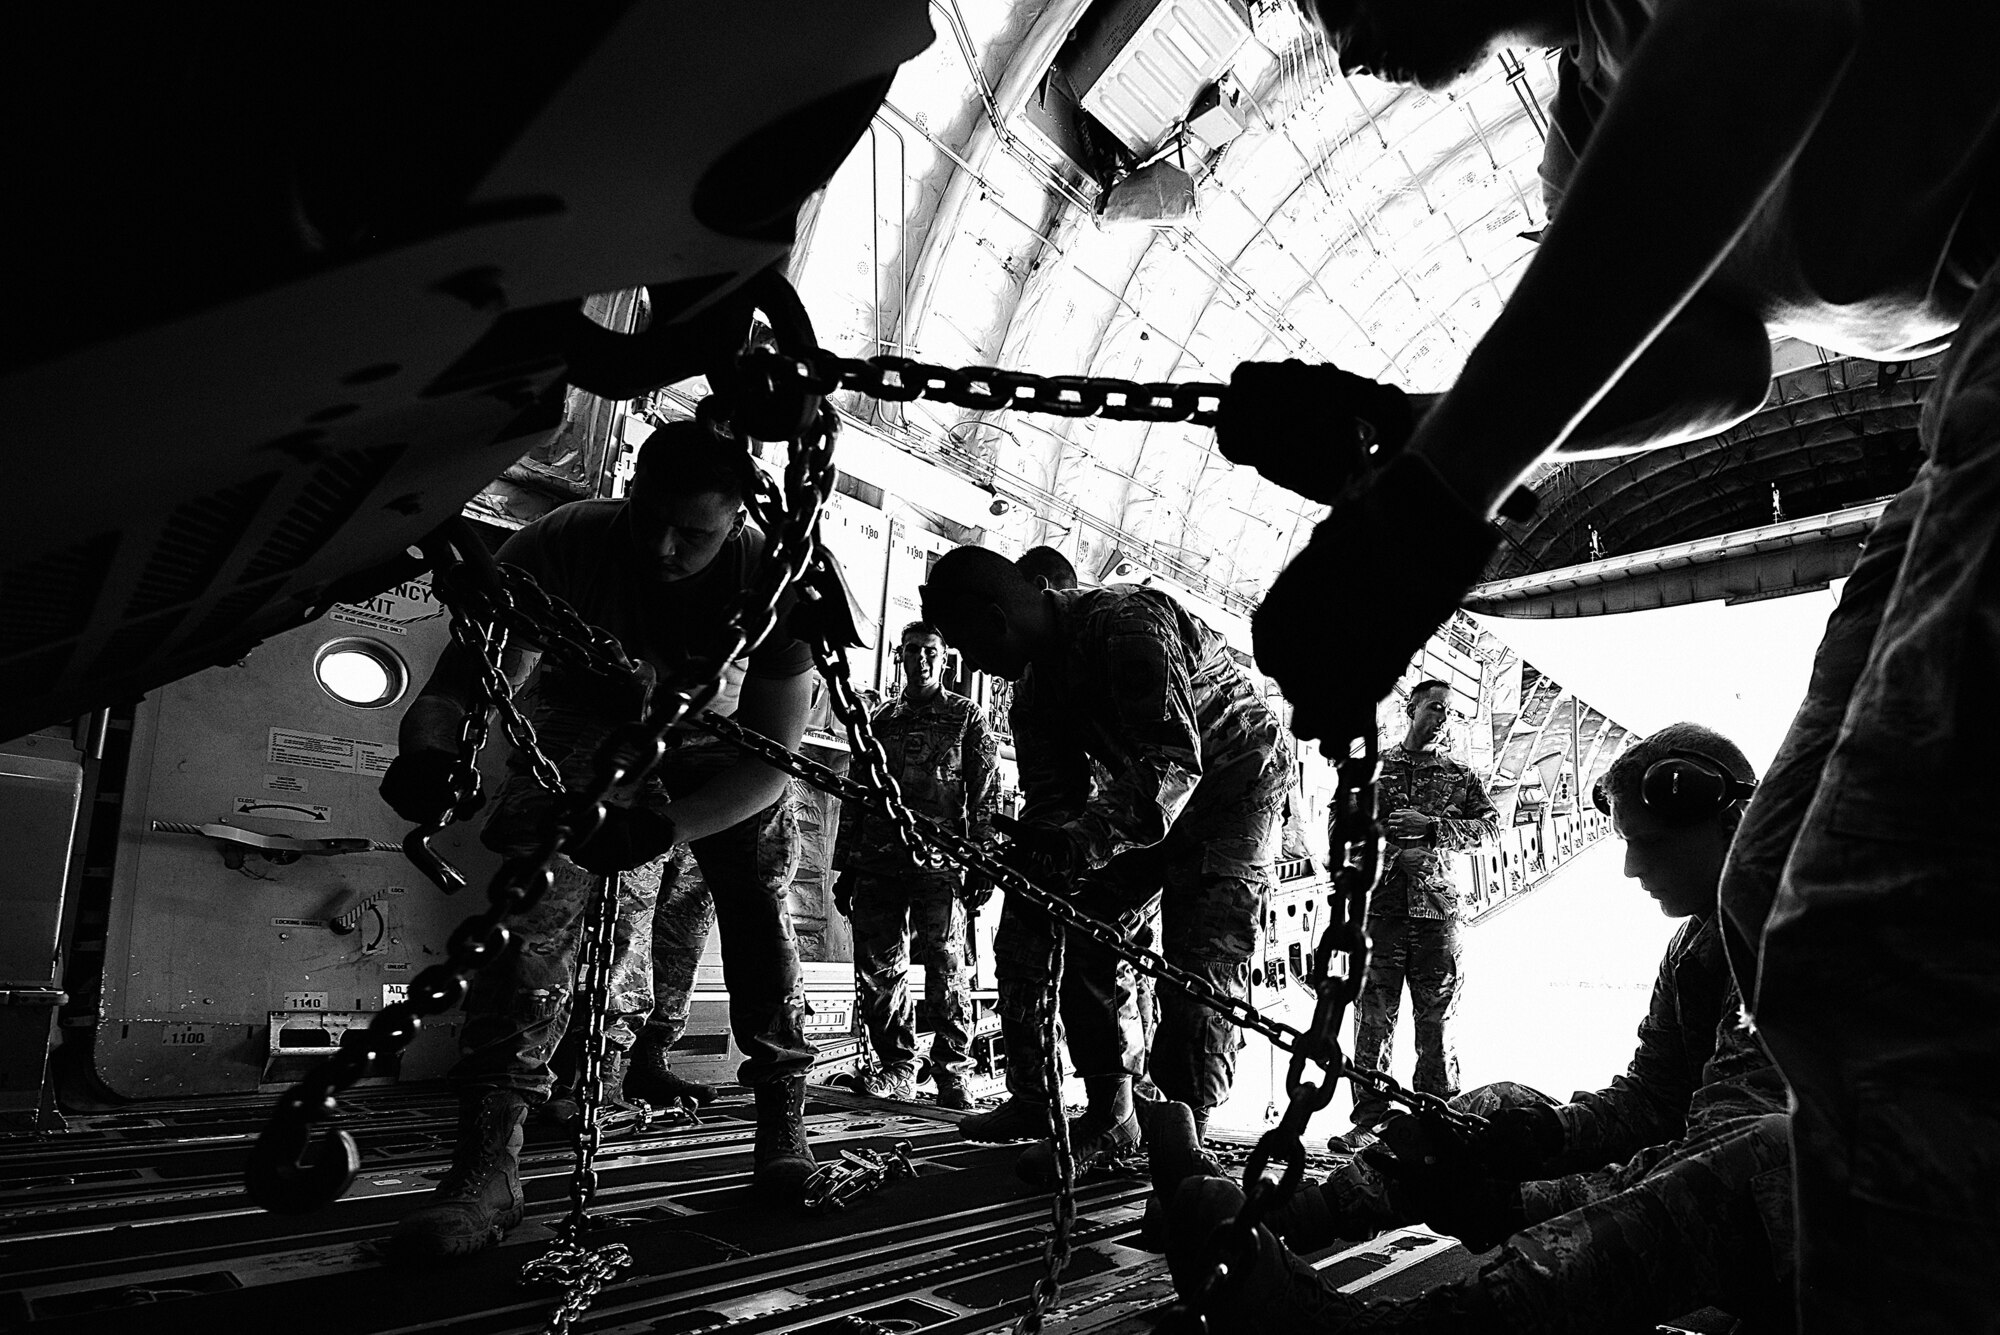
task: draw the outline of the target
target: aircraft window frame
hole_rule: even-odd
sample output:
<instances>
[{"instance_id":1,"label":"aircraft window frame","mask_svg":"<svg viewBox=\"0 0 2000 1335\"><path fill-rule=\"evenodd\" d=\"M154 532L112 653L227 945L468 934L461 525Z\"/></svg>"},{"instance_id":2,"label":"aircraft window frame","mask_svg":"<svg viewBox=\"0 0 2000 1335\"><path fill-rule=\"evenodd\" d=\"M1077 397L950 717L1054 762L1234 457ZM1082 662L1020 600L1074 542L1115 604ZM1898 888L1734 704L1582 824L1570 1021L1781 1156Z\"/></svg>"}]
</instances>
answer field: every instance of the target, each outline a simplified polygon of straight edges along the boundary
<instances>
[{"instance_id":1,"label":"aircraft window frame","mask_svg":"<svg viewBox=\"0 0 2000 1335\"><path fill-rule=\"evenodd\" d=\"M401 700L410 686L410 671L401 654L384 642L365 636L343 636L323 644L313 655L311 670L316 685L330 698L349 707L369 710L389 707ZM365 658L383 673L384 683L382 690L364 699L346 694L327 681L326 668L327 661L347 655Z\"/></svg>"}]
</instances>

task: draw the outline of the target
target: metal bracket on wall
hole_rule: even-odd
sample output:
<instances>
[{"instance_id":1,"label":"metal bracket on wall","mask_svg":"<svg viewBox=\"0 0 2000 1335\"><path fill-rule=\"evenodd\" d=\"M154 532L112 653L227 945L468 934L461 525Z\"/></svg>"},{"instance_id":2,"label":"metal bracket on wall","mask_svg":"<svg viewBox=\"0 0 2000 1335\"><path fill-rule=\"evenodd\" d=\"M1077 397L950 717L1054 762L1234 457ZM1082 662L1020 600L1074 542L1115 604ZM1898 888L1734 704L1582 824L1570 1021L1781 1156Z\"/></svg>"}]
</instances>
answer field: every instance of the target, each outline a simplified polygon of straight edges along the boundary
<instances>
[{"instance_id":1,"label":"metal bracket on wall","mask_svg":"<svg viewBox=\"0 0 2000 1335\"><path fill-rule=\"evenodd\" d=\"M242 867L248 853L255 852L269 861L281 864L296 862L302 856L325 856L372 852L402 852L400 844L357 837L301 838L264 834L220 823L187 823L155 820L150 825L152 832L191 835L209 838L220 851L225 865L233 870Z\"/></svg>"},{"instance_id":2,"label":"metal bracket on wall","mask_svg":"<svg viewBox=\"0 0 2000 1335\"><path fill-rule=\"evenodd\" d=\"M70 998L66 991L45 986L22 986L20 987L0 988L0 1006L29 1006L46 1007L66 1005Z\"/></svg>"}]
</instances>

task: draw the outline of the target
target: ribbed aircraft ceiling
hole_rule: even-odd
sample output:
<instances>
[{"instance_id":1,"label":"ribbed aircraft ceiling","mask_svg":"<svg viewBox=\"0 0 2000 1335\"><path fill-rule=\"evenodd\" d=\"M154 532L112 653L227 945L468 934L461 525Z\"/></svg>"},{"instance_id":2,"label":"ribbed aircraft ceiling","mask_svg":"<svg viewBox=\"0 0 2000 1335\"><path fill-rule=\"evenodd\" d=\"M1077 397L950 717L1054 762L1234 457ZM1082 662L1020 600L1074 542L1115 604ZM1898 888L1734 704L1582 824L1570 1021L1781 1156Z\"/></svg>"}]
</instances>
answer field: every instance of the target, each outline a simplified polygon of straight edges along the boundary
<instances>
[{"instance_id":1,"label":"ribbed aircraft ceiling","mask_svg":"<svg viewBox=\"0 0 2000 1335\"><path fill-rule=\"evenodd\" d=\"M1339 73L1334 54L1286 0L932 0L937 42L901 70L872 129L806 220L793 270L824 344L843 354L1137 379L1224 381L1242 359L1323 360L1421 392L1447 388L1527 264L1545 218L1537 173L1556 72L1553 52L1504 50L1443 96ZM988 529L1018 547L1051 542L1093 578L1121 559L1154 570L1239 611L1248 610L1323 512L1220 458L1208 428L969 412L940 404L877 405L858 399L843 406L908 451L937 461L1014 502ZM1915 392L1924 374L1883 381L1876 367L1793 347L1769 409L1721 439L1643 456L1541 471L1542 510L1495 559L1493 578L1770 522L1775 485L1782 514L1807 515L1895 491L1914 469ZM1100 223L1092 216L1104 188L1150 156L1189 175L1196 207L1173 223ZM1184 118L1195 78L1221 68L1220 111L1133 143L1126 113L1143 121L1153 101L1181 99L1161 120ZM1133 95L1117 100L1106 62L1123 60ZM1097 78L1081 99L1106 120L1078 116L1075 83Z\"/></svg>"},{"instance_id":2,"label":"ribbed aircraft ceiling","mask_svg":"<svg viewBox=\"0 0 2000 1335\"><path fill-rule=\"evenodd\" d=\"M796 277L824 344L846 355L904 354L928 361L1150 380L1225 380L1239 360L1295 358L1329 361L1421 391L1446 387L1526 264L1543 217L1536 172L1554 67L1542 51L1509 52L1445 96L1340 75L1332 54L1287 3L1261 4L1246 13L1247 39L1227 64L1241 132L1219 149L1194 136L1162 154L1194 178L1198 209L1176 225L1099 224L1090 213L1101 187L1049 143L1028 110L1047 101L1047 68L1103 11L1069 0L1046 5L940 0L931 9L940 40L899 73L873 131L832 182L810 223ZM1241 608L1255 599L1310 531L1319 509L1220 458L1208 428L973 413L927 402L883 407L847 405L915 452L944 460L1018 503L994 524L1009 541L1059 545L1089 574L1103 571L1115 552Z\"/></svg>"}]
</instances>

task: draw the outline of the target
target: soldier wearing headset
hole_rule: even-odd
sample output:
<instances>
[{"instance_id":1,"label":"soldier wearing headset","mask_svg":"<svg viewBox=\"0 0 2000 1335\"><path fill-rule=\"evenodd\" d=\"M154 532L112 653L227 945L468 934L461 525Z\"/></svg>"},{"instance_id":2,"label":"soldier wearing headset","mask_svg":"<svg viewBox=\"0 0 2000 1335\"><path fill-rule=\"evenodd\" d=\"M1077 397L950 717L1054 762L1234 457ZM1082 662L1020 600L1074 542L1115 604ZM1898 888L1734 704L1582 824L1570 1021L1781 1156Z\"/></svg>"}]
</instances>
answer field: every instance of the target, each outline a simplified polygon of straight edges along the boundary
<instances>
[{"instance_id":1,"label":"soldier wearing headset","mask_svg":"<svg viewBox=\"0 0 2000 1335\"><path fill-rule=\"evenodd\" d=\"M1717 891L1725 858L1756 779L1740 749L1712 729L1681 722L1660 731L1621 754L1594 795L1627 846L1624 869L1669 917L1686 919L1662 961L1632 1063L1609 1087L1559 1103L1526 1086L1502 1081L1459 1095L1451 1106L1489 1119L1484 1133L1465 1138L1429 1118L1399 1114L1382 1127L1382 1142L1290 1199L1266 1221L1291 1249L1308 1250L1421 1221L1479 1251L1507 1243L1477 1276L1370 1312L1369 1331L1625 1329L1715 1305L1747 1320L1783 1317L1789 1302L1791 1188L1784 1083L1756 1038L1744 1026L1717 924ZM1242 1203L1227 1181L1207 1181L1209 1166L1175 1117L1156 1114L1152 1122L1156 1184L1168 1209L1168 1259L1192 1278L1208 1229ZM1343 1317L1345 1299L1271 1237L1263 1237L1259 1258L1224 1314L1250 1331L1308 1318L1323 1330Z\"/></svg>"}]
</instances>

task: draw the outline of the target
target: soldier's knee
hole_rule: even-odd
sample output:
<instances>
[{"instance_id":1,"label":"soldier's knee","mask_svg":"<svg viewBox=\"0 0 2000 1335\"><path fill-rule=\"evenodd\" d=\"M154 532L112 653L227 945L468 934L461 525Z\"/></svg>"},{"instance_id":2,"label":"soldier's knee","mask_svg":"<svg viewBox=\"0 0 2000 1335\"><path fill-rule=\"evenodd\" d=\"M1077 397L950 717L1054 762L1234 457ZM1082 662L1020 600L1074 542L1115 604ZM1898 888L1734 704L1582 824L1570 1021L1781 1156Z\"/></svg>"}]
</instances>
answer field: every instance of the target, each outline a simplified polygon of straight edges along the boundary
<instances>
[{"instance_id":1,"label":"soldier's knee","mask_svg":"<svg viewBox=\"0 0 2000 1335\"><path fill-rule=\"evenodd\" d=\"M1557 1101L1533 1087L1510 1081L1498 1081L1460 1093L1450 1100L1451 1106L1456 1110L1478 1116L1487 1116L1501 1109L1540 1106L1550 1107L1557 1106Z\"/></svg>"}]
</instances>

